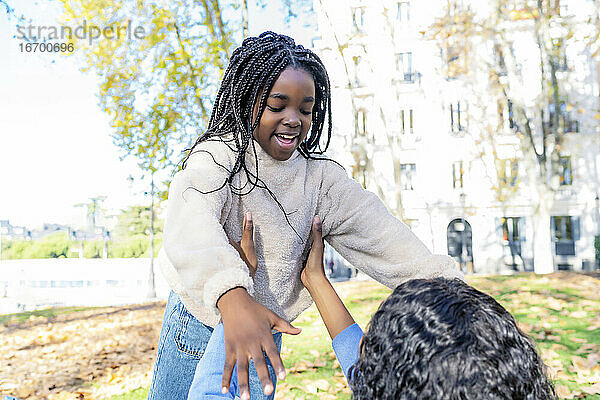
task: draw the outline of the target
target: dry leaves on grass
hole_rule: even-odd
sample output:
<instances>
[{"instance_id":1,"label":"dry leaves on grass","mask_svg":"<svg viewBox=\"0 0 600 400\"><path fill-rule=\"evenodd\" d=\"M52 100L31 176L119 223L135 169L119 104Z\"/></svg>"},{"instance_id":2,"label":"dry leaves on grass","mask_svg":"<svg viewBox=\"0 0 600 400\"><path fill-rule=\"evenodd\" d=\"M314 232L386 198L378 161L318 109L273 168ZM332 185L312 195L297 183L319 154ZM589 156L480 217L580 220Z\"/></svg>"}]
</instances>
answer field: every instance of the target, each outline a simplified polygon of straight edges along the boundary
<instances>
[{"instance_id":1,"label":"dry leaves on grass","mask_svg":"<svg viewBox=\"0 0 600 400\"><path fill-rule=\"evenodd\" d=\"M518 321L519 328L536 340L550 377L559 382L556 386L557 395L562 399L584 398L589 395L600 394L600 346L596 333L600 333L600 279L596 276L591 276L570 272L559 272L543 276L527 274L510 277L505 281L497 277L471 277L470 281L477 288L495 296L512 314L529 322ZM570 382L568 387L564 382Z\"/></svg>"},{"instance_id":2,"label":"dry leaves on grass","mask_svg":"<svg viewBox=\"0 0 600 400\"><path fill-rule=\"evenodd\" d=\"M75 399L99 399L150 385L152 365L164 310L164 302L132 306L103 308L61 315L53 318L35 317L24 322L0 327L0 334L3 339L0 345L0 394L9 394L21 399L48 399L52 400Z\"/></svg>"}]
</instances>

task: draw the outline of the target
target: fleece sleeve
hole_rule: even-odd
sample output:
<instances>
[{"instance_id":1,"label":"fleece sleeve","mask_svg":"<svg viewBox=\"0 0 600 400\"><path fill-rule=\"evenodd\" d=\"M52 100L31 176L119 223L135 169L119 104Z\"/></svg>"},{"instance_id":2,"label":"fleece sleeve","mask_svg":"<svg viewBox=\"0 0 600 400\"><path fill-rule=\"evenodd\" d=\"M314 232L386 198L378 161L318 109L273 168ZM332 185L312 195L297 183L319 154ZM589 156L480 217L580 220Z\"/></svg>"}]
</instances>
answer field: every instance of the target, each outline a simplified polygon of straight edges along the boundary
<instances>
[{"instance_id":1,"label":"fleece sleeve","mask_svg":"<svg viewBox=\"0 0 600 400\"><path fill-rule=\"evenodd\" d=\"M323 222L323 237L334 249L354 266L384 285L393 288L409 279L441 277L464 279L453 259L449 256L432 254L423 243L406 225L391 214L380 199L374 194L366 190L357 182L349 177L343 168L333 163L329 162L324 170L320 200L317 210Z\"/></svg>"},{"instance_id":2,"label":"fleece sleeve","mask_svg":"<svg viewBox=\"0 0 600 400\"><path fill-rule=\"evenodd\" d=\"M227 208L231 203L231 193L226 180L229 174L227 160L219 155L217 146L206 146L201 150L197 150L188 160L186 168L176 174L170 185L163 237L163 248L170 263L179 278L179 282L185 291L193 300L210 308L217 314L216 302L223 293L235 287L244 287L251 295L253 289L252 280L247 267L237 252L230 244L222 225L227 212Z\"/></svg>"}]
</instances>

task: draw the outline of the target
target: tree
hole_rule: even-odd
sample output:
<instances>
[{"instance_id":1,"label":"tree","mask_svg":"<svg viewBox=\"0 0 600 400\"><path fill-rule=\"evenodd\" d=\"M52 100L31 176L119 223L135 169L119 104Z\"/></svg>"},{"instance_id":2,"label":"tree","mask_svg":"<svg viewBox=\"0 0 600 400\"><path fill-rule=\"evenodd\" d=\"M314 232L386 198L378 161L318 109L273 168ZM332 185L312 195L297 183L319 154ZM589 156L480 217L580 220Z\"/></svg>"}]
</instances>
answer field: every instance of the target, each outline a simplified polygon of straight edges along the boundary
<instances>
[{"instance_id":1,"label":"tree","mask_svg":"<svg viewBox=\"0 0 600 400\"><path fill-rule=\"evenodd\" d=\"M37 240L22 240L8 241L3 250L2 258L9 260L40 258L64 258L69 256L69 251L71 246L71 242L65 232L57 232Z\"/></svg>"},{"instance_id":2,"label":"tree","mask_svg":"<svg viewBox=\"0 0 600 400\"><path fill-rule=\"evenodd\" d=\"M220 1L216 0L178 0L166 2L152 2L148 1L126 2L115 0L92 2L84 0L60 0L64 10L63 18L66 22L86 20L88 26L96 26L102 30L113 28L113 33L128 25L134 33L108 39L105 34L96 40L72 38L77 52L83 56L84 70L94 70L101 78L99 94L100 105L111 118L113 142L122 150L123 157L132 156L136 158L142 171L153 174L164 170L167 177L175 170L183 157L182 153L206 128L216 93L234 42L236 19L225 21L223 14L236 15L235 8L241 7L243 32L248 31L247 0ZM296 7L305 6L304 0L293 6L289 1L284 8L292 18ZM158 185L159 198L166 198L166 185Z\"/></svg>"},{"instance_id":3,"label":"tree","mask_svg":"<svg viewBox=\"0 0 600 400\"><path fill-rule=\"evenodd\" d=\"M143 235L148 235L150 231L151 220L150 209L148 206L137 205L135 206L130 206L123 210L118 216L118 223L114 230L114 238L121 240L132 236ZM163 222L158 220L154 230L158 233L162 232Z\"/></svg>"},{"instance_id":4,"label":"tree","mask_svg":"<svg viewBox=\"0 0 600 400\"><path fill-rule=\"evenodd\" d=\"M515 153L522 153L519 165L525 166L530 185L536 190L532 194L534 205L534 265L536 272L551 272L553 268L550 225L550 212L556 192L564 178L565 168L561 154L568 134L579 129L579 124L573 114L577 98L574 89L577 85L566 57L566 49L575 41L581 39L575 34L574 19L565 14L558 0L495 0L485 5L464 6L462 1L448 0L445 12L430 28L430 38L438 42L443 55L448 78L469 83L476 93L481 120L490 118L489 105L498 105L497 117L516 138ZM483 152L493 156L497 143L502 141L502 127L488 127L486 134L480 139L487 148ZM498 164L495 168L498 182L506 175L506 165ZM499 187L499 199L507 199L516 192L505 192Z\"/></svg>"},{"instance_id":5,"label":"tree","mask_svg":"<svg viewBox=\"0 0 600 400\"><path fill-rule=\"evenodd\" d=\"M65 22L86 20L88 25L118 32L119 28L128 27L139 34L130 37L124 34L109 39L104 35L95 41L72 38L77 50L85 59L85 70L94 70L101 78L99 94L100 105L111 118L114 142L122 151L123 157L134 156L143 172L172 171L181 159L181 153L205 128L210 115L211 103L232 43L232 32L223 21L221 6L217 0L190 1L180 0L161 3L151 2L123 2L112 0L93 2L82 0L61 0Z\"/></svg>"}]
</instances>

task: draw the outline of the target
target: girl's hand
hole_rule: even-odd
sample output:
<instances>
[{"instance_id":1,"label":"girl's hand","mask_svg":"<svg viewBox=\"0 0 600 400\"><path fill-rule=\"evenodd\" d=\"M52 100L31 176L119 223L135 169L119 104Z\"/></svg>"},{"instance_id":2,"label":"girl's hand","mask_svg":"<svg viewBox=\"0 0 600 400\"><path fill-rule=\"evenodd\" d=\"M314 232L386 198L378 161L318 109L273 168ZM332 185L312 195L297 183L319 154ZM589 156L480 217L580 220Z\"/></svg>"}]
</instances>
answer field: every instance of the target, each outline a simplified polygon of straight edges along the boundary
<instances>
[{"instance_id":1,"label":"girl's hand","mask_svg":"<svg viewBox=\"0 0 600 400\"><path fill-rule=\"evenodd\" d=\"M238 383L241 400L250 400L250 395L248 382L249 378L248 368L250 359L253 360L265 394L269 395L273 392L274 388L269 375L263 352L268 356L279 378L284 379L286 373L278 350L274 342L271 332L272 328L287 334L299 334L302 330L295 327L253 299L244 288L235 288L222 295L217 304L223 320L226 352L222 384L222 393L228 392L234 367L237 362Z\"/></svg>"},{"instance_id":2,"label":"girl's hand","mask_svg":"<svg viewBox=\"0 0 600 400\"><path fill-rule=\"evenodd\" d=\"M249 212L244 215L242 238L240 242L235 242L229 239L230 244L237 250L240 256L245 262L249 270L249 272L251 277L253 280L258 266L258 262L254 245L253 236L253 225L252 214Z\"/></svg>"},{"instance_id":3,"label":"girl's hand","mask_svg":"<svg viewBox=\"0 0 600 400\"><path fill-rule=\"evenodd\" d=\"M325 275L323 261L324 245L322 235L322 223L320 218L318 215L313 218L312 228L313 242L304 268L301 273L301 281L306 288L309 284L316 279L321 279L326 277Z\"/></svg>"}]
</instances>

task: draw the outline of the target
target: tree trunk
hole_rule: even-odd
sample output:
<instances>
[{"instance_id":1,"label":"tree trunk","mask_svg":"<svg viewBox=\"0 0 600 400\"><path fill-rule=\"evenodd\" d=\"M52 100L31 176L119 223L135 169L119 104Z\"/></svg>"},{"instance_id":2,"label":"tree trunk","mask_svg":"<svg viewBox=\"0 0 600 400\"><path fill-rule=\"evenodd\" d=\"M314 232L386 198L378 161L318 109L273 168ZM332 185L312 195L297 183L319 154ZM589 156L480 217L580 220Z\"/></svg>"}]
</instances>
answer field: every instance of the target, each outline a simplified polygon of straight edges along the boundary
<instances>
[{"instance_id":1,"label":"tree trunk","mask_svg":"<svg viewBox=\"0 0 600 400\"><path fill-rule=\"evenodd\" d=\"M248 1L246 0L242 0L241 9L242 7L242 23L243 35L243 39L247 38L249 34L249 30L248 9Z\"/></svg>"},{"instance_id":2,"label":"tree trunk","mask_svg":"<svg viewBox=\"0 0 600 400\"><path fill-rule=\"evenodd\" d=\"M396 200L396 207L395 211L396 217L402 220L404 219L404 215L402 195L401 186L402 182L401 181L401 160L398 159L396 155L392 152L394 175L395 188Z\"/></svg>"},{"instance_id":3,"label":"tree trunk","mask_svg":"<svg viewBox=\"0 0 600 400\"><path fill-rule=\"evenodd\" d=\"M150 193L151 199L151 218L150 241L150 261L148 281L148 291L147 295L148 299L154 299L156 296L155 286L154 267L154 174L152 171L151 178L151 189Z\"/></svg>"},{"instance_id":4,"label":"tree trunk","mask_svg":"<svg viewBox=\"0 0 600 400\"><path fill-rule=\"evenodd\" d=\"M539 199L533 215L533 229L534 271L537 273L542 274L554 272L554 265L552 243L551 238L550 207L552 192L542 185L538 185L538 191Z\"/></svg>"}]
</instances>

